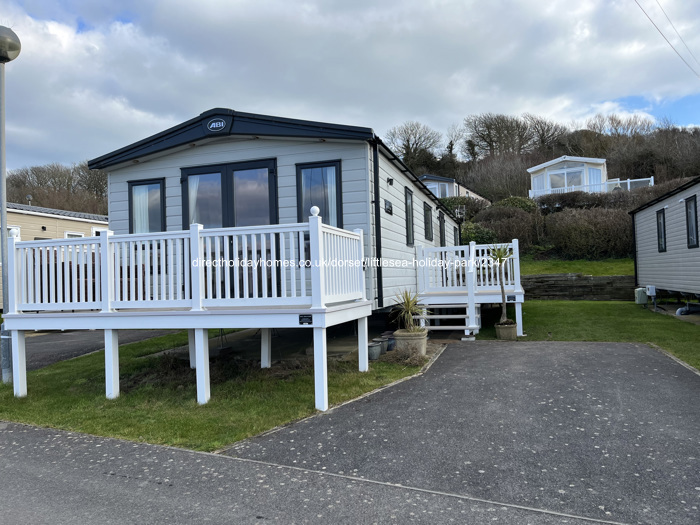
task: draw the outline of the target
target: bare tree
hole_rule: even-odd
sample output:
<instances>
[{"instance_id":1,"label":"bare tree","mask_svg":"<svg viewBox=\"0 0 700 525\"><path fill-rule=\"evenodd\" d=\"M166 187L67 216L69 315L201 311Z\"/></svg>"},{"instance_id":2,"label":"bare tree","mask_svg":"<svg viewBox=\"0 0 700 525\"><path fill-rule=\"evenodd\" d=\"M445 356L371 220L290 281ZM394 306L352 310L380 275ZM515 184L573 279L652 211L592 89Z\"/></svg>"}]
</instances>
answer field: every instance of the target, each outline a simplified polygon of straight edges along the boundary
<instances>
[{"instance_id":1,"label":"bare tree","mask_svg":"<svg viewBox=\"0 0 700 525\"><path fill-rule=\"evenodd\" d=\"M463 144L463 153L470 157L475 153L481 157L486 156L492 157L497 155L522 154L528 152L532 146L533 134L526 119L524 118L499 114L486 113L468 116L464 121L464 126L467 138Z\"/></svg>"},{"instance_id":2,"label":"bare tree","mask_svg":"<svg viewBox=\"0 0 700 525\"><path fill-rule=\"evenodd\" d=\"M533 137L533 147L541 152L548 152L553 150L559 143L568 131L567 127L563 125L542 117L527 113L522 116L528 124Z\"/></svg>"},{"instance_id":3,"label":"bare tree","mask_svg":"<svg viewBox=\"0 0 700 525\"><path fill-rule=\"evenodd\" d=\"M414 121L408 121L392 128L387 132L386 141L390 148L396 152L407 166L414 171L419 171L423 167L428 167L433 165L437 162L436 153L441 144L442 136L440 132L436 131L424 124Z\"/></svg>"}]
</instances>

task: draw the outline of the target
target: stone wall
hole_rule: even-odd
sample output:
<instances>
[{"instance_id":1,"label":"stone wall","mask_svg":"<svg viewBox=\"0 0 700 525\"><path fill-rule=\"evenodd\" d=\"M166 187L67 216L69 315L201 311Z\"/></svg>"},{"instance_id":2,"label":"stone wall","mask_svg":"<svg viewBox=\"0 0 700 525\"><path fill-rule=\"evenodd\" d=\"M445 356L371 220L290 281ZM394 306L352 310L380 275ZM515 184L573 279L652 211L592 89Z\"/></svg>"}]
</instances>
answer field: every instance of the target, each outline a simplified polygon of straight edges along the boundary
<instances>
[{"instance_id":1,"label":"stone wall","mask_svg":"<svg viewBox=\"0 0 700 525\"><path fill-rule=\"evenodd\" d=\"M525 299L580 300L596 300L607 301L611 300L634 301L634 295L635 281L634 276L593 276L578 274L545 274L521 276L521 282L525 292Z\"/></svg>"}]
</instances>

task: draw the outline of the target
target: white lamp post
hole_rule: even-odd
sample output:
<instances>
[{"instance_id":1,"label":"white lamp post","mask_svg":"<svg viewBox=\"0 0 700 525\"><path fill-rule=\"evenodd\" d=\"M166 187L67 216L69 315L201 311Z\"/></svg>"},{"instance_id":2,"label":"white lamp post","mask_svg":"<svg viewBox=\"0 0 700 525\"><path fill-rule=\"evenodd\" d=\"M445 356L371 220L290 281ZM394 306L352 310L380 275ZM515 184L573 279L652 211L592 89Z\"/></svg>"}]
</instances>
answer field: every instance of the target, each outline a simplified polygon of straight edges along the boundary
<instances>
[{"instance_id":1,"label":"white lamp post","mask_svg":"<svg viewBox=\"0 0 700 525\"><path fill-rule=\"evenodd\" d=\"M3 304L3 312L8 311L8 300L7 291L8 277L6 272L8 259L7 254L7 226L6 203L6 169L5 140L5 64L17 58L21 50L21 44L17 35L9 28L0 25L0 238L2 270ZM2 380L6 383L10 382L12 377L11 366L11 352L9 335L4 329L3 323L0 332L1 337L0 342L0 356L2 363Z\"/></svg>"}]
</instances>

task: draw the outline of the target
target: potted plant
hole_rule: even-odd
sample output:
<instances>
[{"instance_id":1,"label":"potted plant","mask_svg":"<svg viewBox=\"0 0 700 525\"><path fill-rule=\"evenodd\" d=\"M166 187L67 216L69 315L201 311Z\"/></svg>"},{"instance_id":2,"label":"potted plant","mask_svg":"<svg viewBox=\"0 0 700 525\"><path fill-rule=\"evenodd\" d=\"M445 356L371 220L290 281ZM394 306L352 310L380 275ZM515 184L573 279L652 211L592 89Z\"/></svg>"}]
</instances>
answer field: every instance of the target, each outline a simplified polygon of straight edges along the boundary
<instances>
[{"instance_id":1,"label":"potted plant","mask_svg":"<svg viewBox=\"0 0 700 525\"><path fill-rule=\"evenodd\" d=\"M419 299L418 294L409 290L404 290L397 295L394 311L398 318L400 329L395 331L394 336L396 343L396 350L407 353L411 355L425 355L427 342L427 329L421 326L416 324L414 317L422 314L424 309L419 303Z\"/></svg>"},{"instance_id":2,"label":"potted plant","mask_svg":"<svg viewBox=\"0 0 700 525\"><path fill-rule=\"evenodd\" d=\"M497 266L501 292L502 305L501 316L499 322L495 324L496 334L498 339L515 341L517 338L517 324L511 319L507 318L507 306L504 282L505 278L505 274L504 267L507 261L512 255L510 248L506 245L494 245L490 247L489 255L494 264Z\"/></svg>"}]
</instances>

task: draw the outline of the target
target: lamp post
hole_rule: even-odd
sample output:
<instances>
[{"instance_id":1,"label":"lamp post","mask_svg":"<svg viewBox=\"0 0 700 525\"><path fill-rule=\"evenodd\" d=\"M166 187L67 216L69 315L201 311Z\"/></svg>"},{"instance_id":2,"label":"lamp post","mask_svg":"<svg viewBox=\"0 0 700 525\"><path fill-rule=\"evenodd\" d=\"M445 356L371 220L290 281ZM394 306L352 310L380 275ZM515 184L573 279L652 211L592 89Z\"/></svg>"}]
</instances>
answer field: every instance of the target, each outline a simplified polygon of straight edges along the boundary
<instances>
[{"instance_id":1,"label":"lamp post","mask_svg":"<svg viewBox=\"0 0 700 525\"><path fill-rule=\"evenodd\" d=\"M5 64L17 58L21 50L21 44L17 35L9 28L0 25L0 244L2 268L3 312L8 312L8 300L7 291L8 287L7 264L8 260L7 247L6 184L5 125ZM11 351L9 333L4 330L4 322L0 329L0 356L2 364L2 379L4 383L10 382L12 377L11 366Z\"/></svg>"}]
</instances>

